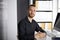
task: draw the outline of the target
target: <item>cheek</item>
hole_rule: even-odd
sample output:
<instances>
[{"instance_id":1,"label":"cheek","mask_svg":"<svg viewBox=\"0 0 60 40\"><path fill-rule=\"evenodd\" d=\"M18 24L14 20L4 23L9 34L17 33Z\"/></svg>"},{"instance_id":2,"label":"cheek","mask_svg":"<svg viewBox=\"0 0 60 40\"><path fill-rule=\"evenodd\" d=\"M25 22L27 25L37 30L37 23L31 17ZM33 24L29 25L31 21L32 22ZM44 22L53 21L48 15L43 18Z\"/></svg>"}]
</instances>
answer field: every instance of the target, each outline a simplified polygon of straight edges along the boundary
<instances>
[{"instance_id":1,"label":"cheek","mask_svg":"<svg viewBox=\"0 0 60 40\"><path fill-rule=\"evenodd\" d=\"M35 15L35 12L31 13Z\"/></svg>"},{"instance_id":2,"label":"cheek","mask_svg":"<svg viewBox=\"0 0 60 40\"><path fill-rule=\"evenodd\" d=\"M29 15L35 15L35 12L31 11L29 11Z\"/></svg>"},{"instance_id":3,"label":"cheek","mask_svg":"<svg viewBox=\"0 0 60 40\"><path fill-rule=\"evenodd\" d=\"M32 11L29 11L29 15L31 12Z\"/></svg>"}]
</instances>

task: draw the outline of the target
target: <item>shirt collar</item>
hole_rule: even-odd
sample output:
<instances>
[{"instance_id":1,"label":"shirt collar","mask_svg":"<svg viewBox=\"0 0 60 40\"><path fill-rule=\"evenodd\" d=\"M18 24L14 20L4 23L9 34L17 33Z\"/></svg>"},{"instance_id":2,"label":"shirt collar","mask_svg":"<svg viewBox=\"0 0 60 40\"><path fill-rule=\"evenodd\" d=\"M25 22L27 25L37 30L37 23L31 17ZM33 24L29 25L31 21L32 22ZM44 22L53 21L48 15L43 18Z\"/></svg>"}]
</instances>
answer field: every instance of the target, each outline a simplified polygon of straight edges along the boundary
<instances>
[{"instance_id":1,"label":"shirt collar","mask_svg":"<svg viewBox=\"0 0 60 40\"><path fill-rule=\"evenodd\" d=\"M30 22L27 16L25 18L27 22L31 23L34 21L32 19L32 22Z\"/></svg>"}]
</instances>

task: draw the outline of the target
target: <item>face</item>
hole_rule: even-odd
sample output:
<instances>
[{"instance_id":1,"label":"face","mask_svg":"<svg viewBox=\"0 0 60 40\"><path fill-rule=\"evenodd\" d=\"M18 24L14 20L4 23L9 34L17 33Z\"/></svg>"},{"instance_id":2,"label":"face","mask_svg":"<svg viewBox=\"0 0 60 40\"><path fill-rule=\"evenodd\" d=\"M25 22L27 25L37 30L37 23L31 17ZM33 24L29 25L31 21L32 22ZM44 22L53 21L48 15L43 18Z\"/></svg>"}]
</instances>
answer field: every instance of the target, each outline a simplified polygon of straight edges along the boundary
<instances>
[{"instance_id":1,"label":"face","mask_svg":"<svg viewBox=\"0 0 60 40\"><path fill-rule=\"evenodd\" d=\"M27 15L31 18L33 18L34 17L36 12L36 8L32 6L31 5L28 11L29 14Z\"/></svg>"}]
</instances>

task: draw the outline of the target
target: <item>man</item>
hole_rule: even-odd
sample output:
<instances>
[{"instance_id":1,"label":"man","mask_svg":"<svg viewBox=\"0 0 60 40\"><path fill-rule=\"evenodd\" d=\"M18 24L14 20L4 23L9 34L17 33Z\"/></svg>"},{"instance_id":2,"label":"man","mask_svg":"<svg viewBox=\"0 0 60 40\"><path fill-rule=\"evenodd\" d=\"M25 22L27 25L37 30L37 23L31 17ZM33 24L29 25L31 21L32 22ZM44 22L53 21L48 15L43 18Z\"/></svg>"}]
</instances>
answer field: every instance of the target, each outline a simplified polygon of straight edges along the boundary
<instances>
[{"instance_id":1,"label":"man","mask_svg":"<svg viewBox=\"0 0 60 40\"><path fill-rule=\"evenodd\" d=\"M41 27L39 27L39 25L35 22L37 21L33 20L33 18L35 15L36 10L35 5L29 5L28 10L28 16L27 16L19 22L18 27L18 39L21 40L34 40L35 39L34 34L35 31L39 32L40 34L41 32L41 38L45 37L46 36L46 32L44 30L43 31Z\"/></svg>"}]
</instances>

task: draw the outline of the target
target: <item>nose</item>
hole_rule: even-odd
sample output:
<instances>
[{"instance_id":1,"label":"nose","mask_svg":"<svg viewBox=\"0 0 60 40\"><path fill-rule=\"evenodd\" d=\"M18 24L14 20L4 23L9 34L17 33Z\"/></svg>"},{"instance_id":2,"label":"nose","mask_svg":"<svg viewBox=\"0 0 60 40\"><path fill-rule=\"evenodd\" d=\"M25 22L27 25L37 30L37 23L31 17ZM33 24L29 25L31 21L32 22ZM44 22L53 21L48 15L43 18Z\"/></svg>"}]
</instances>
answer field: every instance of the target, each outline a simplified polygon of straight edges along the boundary
<instances>
[{"instance_id":1,"label":"nose","mask_svg":"<svg viewBox=\"0 0 60 40\"><path fill-rule=\"evenodd\" d=\"M32 11L32 13L35 13L35 11Z\"/></svg>"}]
</instances>

